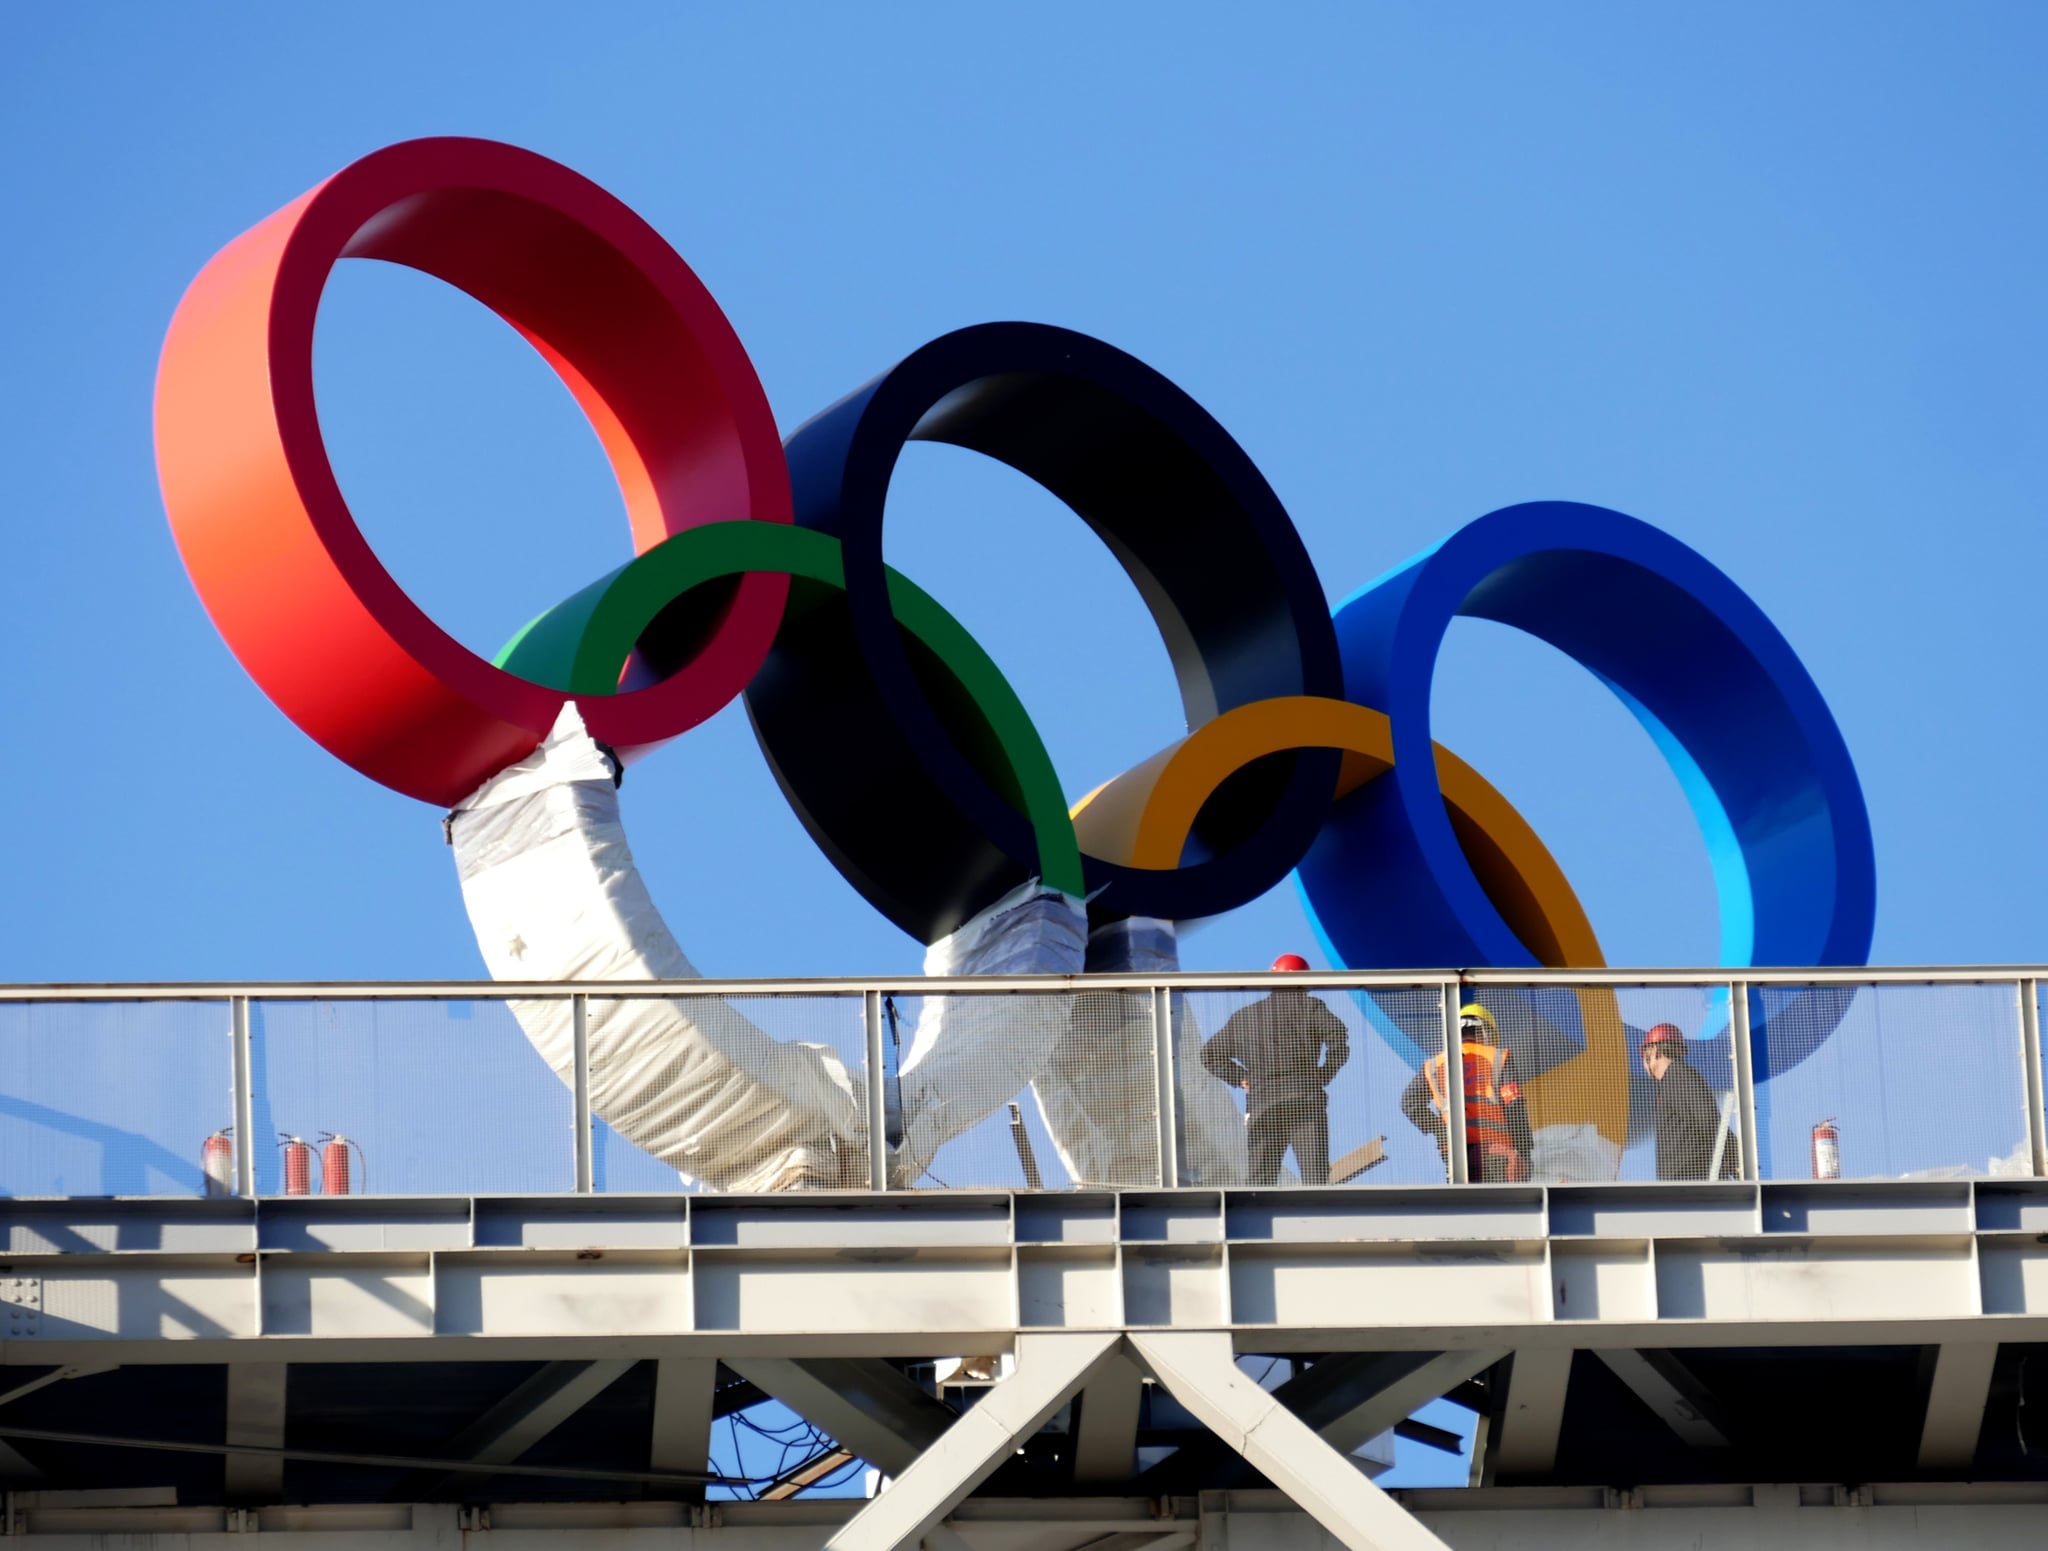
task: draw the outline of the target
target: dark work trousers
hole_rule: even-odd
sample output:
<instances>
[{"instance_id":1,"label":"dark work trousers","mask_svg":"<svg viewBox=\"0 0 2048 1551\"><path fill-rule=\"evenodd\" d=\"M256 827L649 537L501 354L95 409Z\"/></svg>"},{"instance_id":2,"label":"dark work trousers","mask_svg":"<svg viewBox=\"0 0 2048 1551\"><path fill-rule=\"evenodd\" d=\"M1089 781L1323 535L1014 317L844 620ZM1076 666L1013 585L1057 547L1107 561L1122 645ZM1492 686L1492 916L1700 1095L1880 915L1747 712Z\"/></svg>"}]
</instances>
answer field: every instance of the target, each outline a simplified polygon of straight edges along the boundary
<instances>
[{"instance_id":1,"label":"dark work trousers","mask_svg":"<svg viewBox=\"0 0 2048 1551\"><path fill-rule=\"evenodd\" d=\"M1510 1180L1508 1156L1476 1144L1468 1147L1468 1179L1474 1182L1501 1183Z\"/></svg>"},{"instance_id":2,"label":"dark work trousers","mask_svg":"<svg viewBox=\"0 0 2048 1551\"><path fill-rule=\"evenodd\" d=\"M1319 1094L1311 1098L1280 1101L1257 1109L1249 1119L1247 1129L1249 1181L1252 1186L1276 1185L1284 1154L1291 1145L1302 1184L1326 1185L1329 1174L1329 1139L1326 1098Z\"/></svg>"}]
</instances>

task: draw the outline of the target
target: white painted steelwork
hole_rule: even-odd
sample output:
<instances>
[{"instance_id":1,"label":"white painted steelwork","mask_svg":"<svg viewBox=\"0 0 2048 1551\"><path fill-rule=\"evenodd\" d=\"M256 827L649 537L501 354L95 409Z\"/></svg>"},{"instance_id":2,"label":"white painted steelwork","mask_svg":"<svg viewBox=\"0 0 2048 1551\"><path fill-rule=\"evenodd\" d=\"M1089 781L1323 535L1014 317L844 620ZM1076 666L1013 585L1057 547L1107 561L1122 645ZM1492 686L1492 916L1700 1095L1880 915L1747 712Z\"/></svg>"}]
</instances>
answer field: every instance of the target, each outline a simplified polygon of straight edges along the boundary
<instances>
[{"instance_id":1,"label":"white painted steelwork","mask_svg":"<svg viewBox=\"0 0 2048 1551\"><path fill-rule=\"evenodd\" d=\"M51 1200L0 1201L1 1276L11 1285L0 1363L390 1360L545 1357L551 1360L728 1355L916 1357L1007 1351L1028 1331L1222 1330L1243 1350L1329 1352L2048 1340L2048 1181L2001 1180L1230 1191L613 1196Z\"/></svg>"},{"instance_id":2,"label":"white painted steelwork","mask_svg":"<svg viewBox=\"0 0 2048 1551\"><path fill-rule=\"evenodd\" d=\"M1387 1494L1453 1551L1812 1551L2036 1551L2048 1507L2048 1484L1923 1484L1846 1486L1823 1484L1638 1488L1495 1488L1404 1491ZM582 1551L817 1551L862 1505L857 1501L829 1500L693 1505L660 1502L568 1503L499 1502L467 1509L451 1504L304 1504L242 1509L139 1502L148 1492L31 1492L9 1494L6 1517L15 1551L75 1551L88 1536L147 1542L158 1551L207 1551L223 1533L260 1533L266 1551L443 1551L457 1544L508 1551L574 1546ZM1207 1491L1198 1498L969 1499L938 1526L925 1545L967 1551L1110 1551L1320 1551L1341 1543L1278 1491Z\"/></svg>"}]
</instances>

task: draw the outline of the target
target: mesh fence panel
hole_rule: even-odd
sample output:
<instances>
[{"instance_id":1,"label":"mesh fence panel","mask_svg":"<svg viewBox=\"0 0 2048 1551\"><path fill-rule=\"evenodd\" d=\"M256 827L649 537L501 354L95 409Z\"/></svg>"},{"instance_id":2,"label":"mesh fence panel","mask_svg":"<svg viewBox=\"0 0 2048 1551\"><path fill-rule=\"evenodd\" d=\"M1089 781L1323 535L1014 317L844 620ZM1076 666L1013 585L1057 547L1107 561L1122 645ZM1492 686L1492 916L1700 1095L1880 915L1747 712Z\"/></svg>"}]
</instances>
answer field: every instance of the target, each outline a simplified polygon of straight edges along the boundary
<instances>
[{"instance_id":1,"label":"mesh fence panel","mask_svg":"<svg viewBox=\"0 0 2048 1551\"><path fill-rule=\"evenodd\" d=\"M1193 991L1173 994L1181 1147L1177 1174L1183 1184L1279 1186L1320 1183L1406 1184L1443 1182L1446 1170L1432 1130L1419 1127L1404 1113L1403 1102L1425 1057L1441 1050L1442 1000L1437 986L1307 993L1289 988Z\"/></svg>"},{"instance_id":2,"label":"mesh fence panel","mask_svg":"<svg viewBox=\"0 0 2048 1551\"><path fill-rule=\"evenodd\" d=\"M896 1073L901 1115L900 1184L915 1188L1065 1188L1071 1186L1140 1186L1158 1183L1155 1043L1149 990L890 996L886 1069Z\"/></svg>"},{"instance_id":3,"label":"mesh fence panel","mask_svg":"<svg viewBox=\"0 0 2048 1551\"><path fill-rule=\"evenodd\" d=\"M593 1185L600 1191L859 1189L869 1186L863 1082L865 1029L863 997L850 995L669 996L590 1001L588 1017L593 1113Z\"/></svg>"},{"instance_id":4,"label":"mesh fence panel","mask_svg":"<svg viewBox=\"0 0 2048 1551\"><path fill-rule=\"evenodd\" d=\"M1840 1177L1951 1178L2025 1174L2029 1167L2018 1005L2013 984L1969 984L1758 987L1750 993L1753 1042L1761 1052L1756 1071L1761 1171L1766 1179L1828 1177L1832 1163L1823 1125L1833 1126Z\"/></svg>"},{"instance_id":5,"label":"mesh fence panel","mask_svg":"<svg viewBox=\"0 0 2048 1551\"><path fill-rule=\"evenodd\" d=\"M1712 982L1700 985L1618 987L1488 986L1466 989L1465 1001L1486 1008L1505 1057L1505 1094L1519 1094L1521 1114L1509 1102L1502 1117L1533 1182L1739 1179L1741 1171L1740 1119L1731 1042L1728 986ZM1468 1112L1468 1129L1481 1141L1491 1135L1487 1115L1476 1126ZM1484 1145L1472 1178L1491 1177Z\"/></svg>"},{"instance_id":6,"label":"mesh fence panel","mask_svg":"<svg viewBox=\"0 0 2048 1551\"><path fill-rule=\"evenodd\" d=\"M360 1149L350 1180L352 1193L469 1194L568 1191L574 1184L572 1091L529 1042L507 1002L458 1000L320 1001L258 1000L251 1005L251 1055L257 1194L281 1194L286 1186L279 1133L294 1134L317 1146L322 1132L344 1135ZM316 1192L324 1183L317 1166L309 1182Z\"/></svg>"},{"instance_id":7,"label":"mesh fence panel","mask_svg":"<svg viewBox=\"0 0 2048 1551\"><path fill-rule=\"evenodd\" d=\"M198 1196L206 1193L200 1157L207 1135L233 1121L231 1015L227 1002L0 1003L0 1196Z\"/></svg>"}]
</instances>

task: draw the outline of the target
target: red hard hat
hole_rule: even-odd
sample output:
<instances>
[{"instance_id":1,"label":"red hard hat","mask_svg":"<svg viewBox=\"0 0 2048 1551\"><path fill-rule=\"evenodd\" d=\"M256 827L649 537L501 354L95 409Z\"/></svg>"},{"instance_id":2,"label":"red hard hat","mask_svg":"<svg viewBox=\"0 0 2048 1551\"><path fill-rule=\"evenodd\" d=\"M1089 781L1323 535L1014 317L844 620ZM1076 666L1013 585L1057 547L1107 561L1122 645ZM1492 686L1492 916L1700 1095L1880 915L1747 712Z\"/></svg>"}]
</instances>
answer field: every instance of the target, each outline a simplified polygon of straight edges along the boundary
<instances>
[{"instance_id":1,"label":"red hard hat","mask_svg":"<svg viewBox=\"0 0 2048 1551\"><path fill-rule=\"evenodd\" d=\"M1282 971L1293 972L1306 971L1311 967L1304 957L1293 953L1286 953L1276 957L1271 966L1272 971Z\"/></svg>"},{"instance_id":2,"label":"red hard hat","mask_svg":"<svg viewBox=\"0 0 2048 1551\"><path fill-rule=\"evenodd\" d=\"M1683 1034L1677 1026L1669 1023L1659 1023L1645 1032L1642 1043L1645 1050L1656 1044L1668 1044L1678 1047L1682 1052L1685 1042Z\"/></svg>"}]
</instances>

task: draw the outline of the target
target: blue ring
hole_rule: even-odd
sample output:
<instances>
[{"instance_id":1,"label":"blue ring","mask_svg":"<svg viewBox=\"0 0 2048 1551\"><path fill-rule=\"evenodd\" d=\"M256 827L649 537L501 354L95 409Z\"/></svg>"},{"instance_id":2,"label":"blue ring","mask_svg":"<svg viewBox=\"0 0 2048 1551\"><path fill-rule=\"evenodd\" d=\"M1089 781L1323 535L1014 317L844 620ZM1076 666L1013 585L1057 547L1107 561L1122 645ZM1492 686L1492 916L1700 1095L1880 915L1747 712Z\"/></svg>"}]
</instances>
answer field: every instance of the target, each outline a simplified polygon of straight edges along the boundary
<instances>
[{"instance_id":1,"label":"blue ring","mask_svg":"<svg viewBox=\"0 0 2048 1551\"><path fill-rule=\"evenodd\" d=\"M1347 967L1517 967L1537 964L1482 890L1453 833L1435 777L1429 701L1436 660L1453 617L1481 617L1520 628L1562 651L1607 683L1650 733L1678 776L1706 839L1721 904L1723 965L1852 966L1866 964L1874 925L1876 873L1867 810L1846 745L1816 686L1782 636L1747 594L1696 552L1653 527L1617 512L1570 502L1510 506L1481 518L1345 600L1334 615L1349 699L1386 709L1393 726L1395 770L1340 803L1298 872L1302 891L1322 937Z\"/></svg>"}]
</instances>

